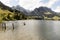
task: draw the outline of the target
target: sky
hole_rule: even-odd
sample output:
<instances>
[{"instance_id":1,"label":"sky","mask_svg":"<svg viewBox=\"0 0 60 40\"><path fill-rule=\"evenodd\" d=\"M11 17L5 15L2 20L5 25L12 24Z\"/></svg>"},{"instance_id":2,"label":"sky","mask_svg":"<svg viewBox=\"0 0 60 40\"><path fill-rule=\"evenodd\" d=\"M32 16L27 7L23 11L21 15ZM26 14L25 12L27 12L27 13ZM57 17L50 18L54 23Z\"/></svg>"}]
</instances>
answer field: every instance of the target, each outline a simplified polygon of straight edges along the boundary
<instances>
[{"instance_id":1,"label":"sky","mask_svg":"<svg viewBox=\"0 0 60 40\"><path fill-rule=\"evenodd\" d=\"M24 8L28 10L34 10L34 9L42 6L50 8L54 11L56 12L60 12L60 0L0 0L0 1L6 5L11 7L14 6L19 5Z\"/></svg>"}]
</instances>

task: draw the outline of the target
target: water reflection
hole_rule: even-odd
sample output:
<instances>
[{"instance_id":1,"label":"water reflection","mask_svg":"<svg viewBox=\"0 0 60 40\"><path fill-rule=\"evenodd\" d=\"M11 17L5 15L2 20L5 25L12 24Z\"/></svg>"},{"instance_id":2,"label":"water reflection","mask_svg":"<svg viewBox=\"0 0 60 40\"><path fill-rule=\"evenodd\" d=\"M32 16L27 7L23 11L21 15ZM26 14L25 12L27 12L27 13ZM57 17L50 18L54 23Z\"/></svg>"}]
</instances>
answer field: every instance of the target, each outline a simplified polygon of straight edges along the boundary
<instances>
[{"instance_id":1,"label":"water reflection","mask_svg":"<svg viewBox=\"0 0 60 40\"><path fill-rule=\"evenodd\" d=\"M9 35L11 35L11 36L9 36L10 39L12 38L13 40L18 40L19 39L19 40L28 40L29 39L29 40L40 40L41 39L41 40L60 40L60 21L45 21L45 20L20 20L20 21L10 21L10 22L5 22L2 24L2 28L7 30L5 31L6 35L4 35L4 32L2 36L6 36L7 35L7 37L8 37L7 32ZM12 36L15 38L12 38ZM12 30L14 30L13 32ZM1 29L1 28L0 29ZM1 34L1 33L0 34ZM0 38L1 39L1 38ZM8 38L7 39L8 39Z\"/></svg>"},{"instance_id":2,"label":"water reflection","mask_svg":"<svg viewBox=\"0 0 60 40\"><path fill-rule=\"evenodd\" d=\"M40 36L41 34L43 38L47 40L60 40L60 22L59 24L60 21L41 21L41 25L40 28L41 32ZM59 32L58 33L58 31L59 31ZM56 33L57 33L57 34L56 35Z\"/></svg>"}]
</instances>

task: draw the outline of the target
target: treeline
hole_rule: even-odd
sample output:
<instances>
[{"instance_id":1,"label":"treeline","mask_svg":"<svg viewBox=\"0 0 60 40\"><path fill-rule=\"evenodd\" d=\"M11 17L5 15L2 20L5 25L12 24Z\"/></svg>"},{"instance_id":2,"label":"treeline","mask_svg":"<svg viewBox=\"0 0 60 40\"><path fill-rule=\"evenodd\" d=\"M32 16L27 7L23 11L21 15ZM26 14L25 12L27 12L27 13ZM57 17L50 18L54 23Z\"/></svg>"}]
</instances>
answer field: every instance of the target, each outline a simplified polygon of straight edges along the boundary
<instances>
[{"instance_id":1,"label":"treeline","mask_svg":"<svg viewBox=\"0 0 60 40\"><path fill-rule=\"evenodd\" d=\"M17 20L21 20L26 19L26 17L22 12L14 10L12 12L8 10L2 10L0 7L0 22L5 21L9 21L13 20L11 21Z\"/></svg>"}]
</instances>

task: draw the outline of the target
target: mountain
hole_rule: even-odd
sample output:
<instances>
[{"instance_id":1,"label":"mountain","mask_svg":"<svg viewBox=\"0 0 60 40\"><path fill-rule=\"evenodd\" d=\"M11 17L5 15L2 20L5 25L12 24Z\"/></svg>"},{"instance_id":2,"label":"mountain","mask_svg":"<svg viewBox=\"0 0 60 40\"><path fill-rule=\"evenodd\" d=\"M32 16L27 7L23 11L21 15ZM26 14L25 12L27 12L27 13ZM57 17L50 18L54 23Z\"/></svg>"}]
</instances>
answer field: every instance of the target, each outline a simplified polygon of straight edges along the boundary
<instances>
[{"instance_id":1,"label":"mountain","mask_svg":"<svg viewBox=\"0 0 60 40\"><path fill-rule=\"evenodd\" d=\"M22 20L33 19L46 20L60 20L60 13L55 12L50 9L51 8L46 7L42 7L36 8L32 11L27 10L22 7L18 5L17 6L9 7L5 5L1 2L0 3L0 21L2 21L3 19L3 21L16 20Z\"/></svg>"},{"instance_id":2,"label":"mountain","mask_svg":"<svg viewBox=\"0 0 60 40\"><path fill-rule=\"evenodd\" d=\"M13 11L11 8L5 5L0 1L0 7L1 9L6 10Z\"/></svg>"},{"instance_id":3,"label":"mountain","mask_svg":"<svg viewBox=\"0 0 60 40\"><path fill-rule=\"evenodd\" d=\"M25 9L22 7L18 5L17 6L13 6L12 8L17 10L23 12L23 14L27 15L27 18L37 19L38 17L38 19L42 18L40 19L44 19L44 17L52 18L53 17L57 15L58 14L50 9L51 8L46 7L42 7L36 8L32 11L30 13L30 11ZM32 18L32 16L33 16L33 17ZM40 18L39 18L39 17L40 17Z\"/></svg>"},{"instance_id":4,"label":"mountain","mask_svg":"<svg viewBox=\"0 0 60 40\"><path fill-rule=\"evenodd\" d=\"M35 8L30 14L30 15L41 16L43 18L45 16L49 17L50 18L54 17L54 15L55 17L57 13L51 10L50 8L46 7L38 7L40 8Z\"/></svg>"},{"instance_id":5,"label":"mountain","mask_svg":"<svg viewBox=\"0 0 60 40\"><path fill-rule=\"evenodd\" d=\"M0 21L4 21L15 20L20 20L25 19L25 14L24 16L23 12L19 11L20 10L12 9L12 8L7 6L1 2L0 3Z\"/></svg>"},{"instance_id":6,"label":"mountain","mask_svg":"<svg viewBox=\"0 0 60 40\"><path fill-rule=\"evenodd\" d=\"M13 6L12 9L15 9L22 12L26 15L27 15L31 12L30 11L25 9L22 7L18 5L17 6Z\"/></svg>"}]
</instances>

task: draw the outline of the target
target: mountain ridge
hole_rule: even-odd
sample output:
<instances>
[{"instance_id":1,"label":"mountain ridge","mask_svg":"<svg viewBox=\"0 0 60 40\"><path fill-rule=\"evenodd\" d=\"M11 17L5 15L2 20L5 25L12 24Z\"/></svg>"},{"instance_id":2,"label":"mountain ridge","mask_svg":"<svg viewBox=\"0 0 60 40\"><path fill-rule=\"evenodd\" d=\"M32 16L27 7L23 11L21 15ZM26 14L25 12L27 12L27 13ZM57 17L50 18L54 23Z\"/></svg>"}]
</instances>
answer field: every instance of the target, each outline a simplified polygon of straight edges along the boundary
<instances>
[{"instance_id":1,"label":"mountain ridge","mask_svg":"<svg viewBox=\"0 0 60 40\"><path fill-rule=\"evenodd\" d=\"M14 15L16 15L14 16L17 20L21 20L22 19L56 20L57 19L57 20L60 20L60 13L58 15L57 12L52 11L50 8L47 7L39 7L39 8L35 8L33 11L30 11L23 8L24 8L18 5L13 7L9 7L3 4L2 2L0 2L0 9L5 11L5 10L8 10L10 13L13 13ZM9 14L9 13L8 13ZM22 16L21 16L22 15ZM16 16L16 17L15 16ZM22 17L22 18L21 18ZM8 19L9 19L9 18Z\"/></svg>"},{"instance_id":2,"label":"mountain ridge","mask_svg":"<svg viewBox=\"0 0 60 40\"><path fill-rule=\"evenodd\" d=\"M19 11L20 10L12 9L12 8L5 5L1 2L0 3L0 19L1 23L3 21L10 21L17 20L21 20L25 19L25 14L24 16L23 12Z\"/></svg>"}]
</instances>

